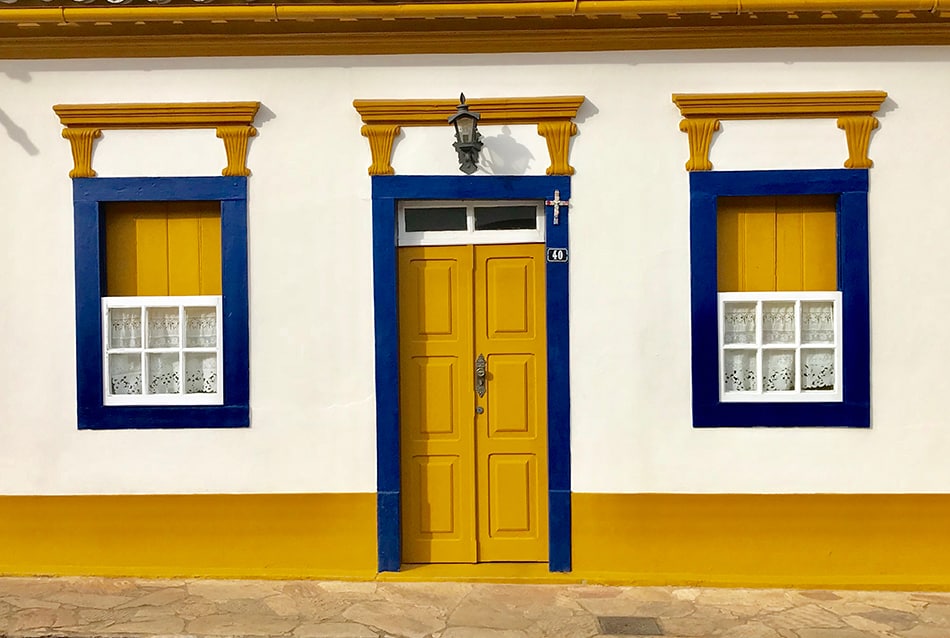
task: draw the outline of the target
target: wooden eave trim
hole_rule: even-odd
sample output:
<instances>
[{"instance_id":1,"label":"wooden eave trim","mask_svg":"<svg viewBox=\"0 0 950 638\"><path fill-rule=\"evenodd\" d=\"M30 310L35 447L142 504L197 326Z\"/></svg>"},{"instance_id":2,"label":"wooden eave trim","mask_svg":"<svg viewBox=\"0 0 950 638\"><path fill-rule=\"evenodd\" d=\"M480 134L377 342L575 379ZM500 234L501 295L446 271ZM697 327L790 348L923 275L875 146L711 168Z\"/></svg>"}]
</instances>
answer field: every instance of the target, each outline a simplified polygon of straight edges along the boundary
<instances>
[{"instance_id":1,"label":"wooden eave trim","mask_svg":"<svg viewBox=\"0 0 950 638\"><path fill-rule=\"evenodd\" d=\"M849 115L874 115L887 97L887 93L882 91L856 91L846 92L716 94L675 94L671 97L684 118L713 118L721 120L752 119L831 118Z\"/></svg>"},{"instance_id":2,"label":"wooden eave trim","mask_svg":"<svg viewBox=\"0 0 950 638\"><path fill-rule=\"evenodd\" d=\"M68 128L125 129L148 128L180 129L185 128L217 128L223 126L251 126L260 106L260 102L232 102L226 103L85 104L54 105L53 109L59 117L62 124Z\"/></svg>"},{"instance_id":3,"label":"wooden eave trim","mask_svg":"<svg viewBox=\"0 0 950 638\"><path fill-rule=\"evenodd\" d=\"M844 163L845 168L870 168L873 164L868 155L871 132L878 127L878 121L874 116L888 95L882 91L848 91L841 92L714 94L673 94L672 99L683 116L679 128L688 135L690 157L686 164L687 171L707 171L713 168L709 155L713 134L720 129L720 120L837 118L837 127L845 131L849 157Z\"/></svg>"},{"instance_id":4,"label":"wooden eave trim","mask_svg":"<svg viewBox=\"0 0 950 638\"><path fill-rule=\"evenodd\" d=\"M471 110L481 113L480 124L534 124L542 122L573 120L585 98L581 96L558 97L469 99L467 103ZM447 125L448 117L455 113L458 100L436 100L354 100L353 104L365 124L408 126L438 126Z\"/></svg>"},{"instance_id":5,"label":"wooden eave trim","mask_svg":"<svg viewBox=\"0 0 950 638\"><path fill-rule=\"evenodd\" d=\"M103 129L216 129L216 134L224 143L228 165L221 171L224 176L246 176L250 174L246 161L249 138L258 134L252 123L260 106L260 102L222 102L218 103L187 103L65 104L52 106L64 127L61 135L70 142L74 165L69 174L71 178L85 178L97 176L92 166L94 141L100 137Z\"/></svg>"},{"instance_id":6,"label":"wooden eave trim","mask_svg":"<svg viewBox=\"0 0 950 638\"><path fill-rule=\"evenodd\" d=\"M568 17L596 18L607 16L637 17L643 15L704 15L764 13L827 12L866 12L881 11L937 13L950 10L950 0L701 0L680 2L672 0L561 0L546 2L516 0L509 2L470 2L379 4L324 4L306 5L282 4L207 6L122 6L10 7L0 8L0 23L160 22L175 21L308 21L313 20L368 21L410 19L545 18Z\"/></svg>"}]
</instances>

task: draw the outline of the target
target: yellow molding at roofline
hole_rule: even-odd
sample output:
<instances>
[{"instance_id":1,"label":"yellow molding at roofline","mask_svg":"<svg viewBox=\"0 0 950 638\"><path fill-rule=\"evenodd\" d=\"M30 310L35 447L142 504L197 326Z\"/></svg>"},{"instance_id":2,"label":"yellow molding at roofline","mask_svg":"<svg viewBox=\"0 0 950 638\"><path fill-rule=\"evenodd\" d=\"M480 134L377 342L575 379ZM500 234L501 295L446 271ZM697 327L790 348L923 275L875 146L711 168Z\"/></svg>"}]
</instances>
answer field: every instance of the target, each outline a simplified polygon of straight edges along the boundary
<instances>
[{"instance_id":1,"label":"yellow molding at roofline","mask_svg":"<svg viewBox=\"0 0 950 638\"><path fill-rule=\"evenodd\" d=\"M719 129L720 120L792 119L836 118L838 127L845 131L850 156L843 165L848 168L867 168L873 166L868 153L871 132L879 125L874 115L888 96L884 91L851 91L841 92L699 94L673 94L672 99L684 117L679 128L688 134L690 156L685 166L688 171L712 169L709 152L713 133Z\"/></svg>"},{"instance_id":2,"label":"yellow molding at roofline","mask_svg":"<svg viewBox=\"0 0 950 638\"><path fill-rule=\"evenodd\" d=\"M531 24L518 29L519 19L504 20L514 25L496 29L500 20L464 20L445 25L441 20L425 20L410 26L404 21L388 20L347 22L347 29L338 28L337 23L317 20L236 22L222 18L211 21L149 19L138 21L148 25L148 34L142 33L142 25L129 22L65 22L50 13L46 19L3 19L11 9L0 10L0 59L166 58L170 57L417 54L553 52L797 47L892 46L950 46L950 12L919 12L920 19L884 20L848 20L849 13L816 24L797 19L775 24L726 24L721 15L697 17L702 23L662 18L659 24L647 24L647 20L600 18L594 26L574 28L575 23L552 18L552 26ZM350 25L362 26L363 31L350 31Z\"/></svg>"},{"instance_id":3,"label":"yellow molding at roofline","mask_svg":"<svg viewBox=\"0 0 950 638\"><path fill-rule=\"evenodd\" d=\"M64 127L63 137L70 141L74 164L69 177L93 177L97 174L92 168L92 153L93 139L100 137L102 129L198 129L213 128L224 143L228 165L221 171L224 176L245 176L251 174L246 165L248 139L257 133L253 121L260 106L260 102L221 102L215 103L92 104L66 104L53 107Z\"/></svg>"},{"instance_id":4,"label":"yellow molding at roofline","mask_svg":"<svg viewBox=\"0 0 950 638\"><path fill-rule=\"evenodd\" d=\"M545 172L549 175L573 175L575 170L569 164L570 139L578 130L573 120L584 100L584 96L558 96L554 97L499 98L468 99L467 103L471 110L480 113L480 125L538 124L538 134L546 139L551 164ZM427 100L354 100L353 105L360 115L364 124L360 132L370 141L372 163L368 170L370 175L388 175L396 173L391 164L393 142L403 126L448 126L448 118L456 112L457 100L431 99Z\"/></svg>"},{"instance_id":5,"label":"yellow molding at roofline","mask_svg":"<svg viewBox=\"0 0 950 638\"><path fill-rule=\"evenodd\" d=\"M408 19L581 17L592 18L607 16L637 17L641 15L766 13L891 11L900 12L940 12L950 10L950 0L693 0L562 0L543 2L528 0L515 0L508 2L449 2L385 4L375 3L318 4L308 5L282 4L213 6L152 6L0 8L0 22L35 23L52 22L173 21L177 20L294 21L325 20L359 21Z\"/></svg>"}]
</instances>

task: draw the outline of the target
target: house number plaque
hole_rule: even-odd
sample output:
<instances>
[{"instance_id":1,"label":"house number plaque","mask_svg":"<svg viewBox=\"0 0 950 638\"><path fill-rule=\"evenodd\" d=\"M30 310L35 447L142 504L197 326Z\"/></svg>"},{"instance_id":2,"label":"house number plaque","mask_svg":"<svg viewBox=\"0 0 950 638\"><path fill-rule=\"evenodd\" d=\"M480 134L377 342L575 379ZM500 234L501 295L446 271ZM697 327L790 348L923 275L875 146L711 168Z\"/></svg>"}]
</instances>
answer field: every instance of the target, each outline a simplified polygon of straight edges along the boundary
<instances>
[{"instance_id":1,"label":"house number plaque","mask_svg":"<svg viewBox=\"0 0 950 638\"><path fill-rule=\"evenodd\" d=\"M568 248L547 248L547 262L560 263L564 263L568 262Z\"/></svg>"}]
</instances>

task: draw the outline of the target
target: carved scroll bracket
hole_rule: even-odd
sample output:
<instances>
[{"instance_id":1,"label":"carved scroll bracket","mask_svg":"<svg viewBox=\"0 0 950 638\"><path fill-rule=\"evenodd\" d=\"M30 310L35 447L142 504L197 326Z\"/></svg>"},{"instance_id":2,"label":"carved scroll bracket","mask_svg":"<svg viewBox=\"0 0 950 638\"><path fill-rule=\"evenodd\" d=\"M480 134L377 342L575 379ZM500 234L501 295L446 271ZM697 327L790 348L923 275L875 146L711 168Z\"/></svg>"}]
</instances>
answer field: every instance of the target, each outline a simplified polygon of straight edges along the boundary
<instances>
[{"instance_id":1,"label":"carved scroll bracket","mask_svg":"<svg viewBox=\"0 0 950 638\"><path fill-rule=\"evenodd\" d=\"M837 126L845 131L850 156L844 163L845 168L867 168L873 165L867 154L871 133L879 123L874 116L888 95L882 91L847 91L841 92L717 94L675 94L671 97L684 118L680 124L680 130L688 133L690 154L686 167L688 171L711 170L713 166L708 157L713 132L718 130L720 120L793 119L837 118Z\"/></svg>"},{"instance_id":2,"label":"carved scroll bracket","mask_svg":"<svg viewBox=\"0 0 950 638\"><path fill-rule=\"evenodd\" d=\"M873 166L873 161L869 159L868 154L871 132L878 127L878 120L872 116L844 116L837 119L837 127L845 131L849 155L845 163L845 168L869 168Z\"/></svg>"},{"instance_id":3,"label":"carved scroll bracket","mask_svg":"<svg viewBox=\"0 0 950 638\"><path fill-rule=\"evenodd\" d=\"M260 102L230 102L224 103L105 104L83 104L57 105L53 107L64 127L63 136L71 142L74 165L69 177L93 177L97 174L92 167L92 154L93 140L99 137L103 129L216 129L217 136L223 140L228 163L221 173L226 176L245 176L251 174L246 165L248 139L258 133L252 124L260 106Z\"/></svg>"},{"instance_id":4,"label":"carved scroll bracket","mask_svg":"<svg viewBox=\"0 0 950 638\"><path fill-rule=\"evenodd\" d=\"M391 175L396 172L391 165L391 159L394 140L401 130L401 126L388 124L374 124L372 125L364 125L361 130L361 134L368 139L371 151L372 163L368 170L369 175Z\"/></svg>"},{"instance_id":5,"label":"carved scroll bracket","mask_svg":"<svg viewBox=\"0 0 950 638\"><path fill-rule=\"evenodd\" d=\"M564 96L558 97L504 98L472 99L467 101L470 107L481 114L479 125L537 124L539 134L545 138L550 158L550 165L545 172L549 175L572 175L574 170L569 163L570 138L577 133L577 125L572 121L585 98L581 96ZM372 163L368 170L369 175L390 175L396 173L391 164L393 141L403 127L418 126L448 126L448 117L455 112L457 100L354 100L354 107L359 113L364 124L360 133L369 139Z\"/></svg>"},{"instance_id":6,"label":"carved scroll bracket","mask_svg":"<svg viewBox=\"0 0 950 638\"><path fill-rule=\"evenodd\" d=\"M218 126L216 132L217 137L222 139L224 143L228 164L226 168L221 171L223 176L250 176L250 171L246 166L246 160L249 138L257 135L257 130L252 126Z\"/></svg>"},{"instance_id":7,"label":"carved scroll bracket","mask_svg":"<svg viewBox=\"0 0 950 638\"><path fill-rule=\"evenodd\" d=\"M78 178L95 177L96 173L92 168L92 155L94 139L101 137L101 130L96 128L65 128L61 135L70 142L74 167L69 173L69 178Z\"/></svg>"},{"instance_id":8,"label":"carved scroll bracket","mask_svg":"<svg viewBox=\"0 0 950 638\"><path fill-rule=\"evenodd\" d=\"M680 123L680 130L686 132L688 136L690 156L686 164L686 171L704 171L712 169L712 164L709 159L709 153L713 135L720 127L720 120L711 118L704 118L700 119L683 119Z\"/></svg>"},{"instance_id":9,"label":"carved scroll bracket","mask_svg":"<svg viewBox=\"0 0 950 638\"><path fill-rule=\"evenodd\" d=\"M542 122L538 124L538 134L545 138L550 158L551 164L546 170L546 175L573 175L575 170L569 163L569 152L571 137L577 133L577 127L575 122L569 121Z\"/></svg>"}]
</instances>

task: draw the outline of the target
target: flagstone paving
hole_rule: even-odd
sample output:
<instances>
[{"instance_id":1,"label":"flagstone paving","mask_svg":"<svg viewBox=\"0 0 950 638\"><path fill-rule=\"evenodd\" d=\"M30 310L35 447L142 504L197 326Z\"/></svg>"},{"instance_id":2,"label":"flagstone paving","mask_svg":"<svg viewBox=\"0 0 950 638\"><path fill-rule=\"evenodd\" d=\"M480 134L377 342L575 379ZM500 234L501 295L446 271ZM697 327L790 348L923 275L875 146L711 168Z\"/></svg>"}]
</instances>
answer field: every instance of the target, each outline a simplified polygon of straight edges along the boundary
<instances>
[{"instance_id":1,"label":"flagstone paving","mask_svg":"<svg viewBox=\"0 0 950 638\"><path fill-rule=\"evenodd\" d=\"M738 638L950 638L950 593L721 589L686 587L640 587L459 583L173 580L82 578L0 578L0 638L212 638L237 637L333 638L593 638L603 635L599 617L635 617L623 627L656 627L669 638L705 637Z\"/></svg>"}]
</instances>

